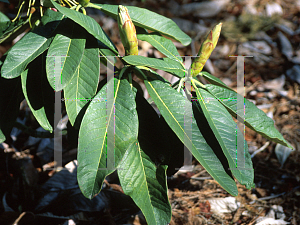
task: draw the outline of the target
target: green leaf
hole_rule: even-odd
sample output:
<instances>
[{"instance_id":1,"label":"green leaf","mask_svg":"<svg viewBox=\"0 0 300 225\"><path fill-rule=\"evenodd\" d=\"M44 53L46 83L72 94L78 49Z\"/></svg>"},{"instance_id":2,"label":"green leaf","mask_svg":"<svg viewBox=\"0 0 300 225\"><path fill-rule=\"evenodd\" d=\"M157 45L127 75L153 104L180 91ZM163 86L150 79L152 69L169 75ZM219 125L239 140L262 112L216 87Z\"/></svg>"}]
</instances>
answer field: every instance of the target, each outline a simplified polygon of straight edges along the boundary
<instances>
[{"instance_id":1,"label":"green leaf","mask_svg":"<svg viewBox=\"0 0 300 225\"><path fill-rule=\"evenodd\" d=\"M11 41L17 37L19 35L24 32L30 27L29 24L29 19L24 18L13 22L8 22L0 23L0 44L3 43L7 43ZM31 23L33 23L34 24L37 18L35 17L33 18L31 18Z\"/></svg>"},{"instance_id":2,"label":"green leaf","mask_svg":"<svg viewBox=\"0 0 300 225\"><path fill-rule=\"evenodd\" d=\"M3 18L3 22L2 23L1 18L0 19L0 41L4 39L3 34L5 34L5 31L9 28L11 23L10 21L6 21L5 18ZM1 16L1 15L0 13L0 18Z\"/></svg>"},{"instance_id":3,"label":"green leaf","mask_svg":"<svg viewBox=\"0 0 300 225\"><path fill-rule=\"evenodd\" d=\"M231 170L233 174L240 183L244 185L250 190L253 185L254 175L252 163L250 155L246 144L245 154L247 155L244 167L247 169L237 168L236 137L236 132L242 133L240 131L237 127L236 129L236 124L233 120L231 116L224 106L208 92L200 87L195 89L198 101L211 129L212 129L213 133L221 147L222 150L228 161ZM229 169L228 167L224 169Z\"/></svg>"},{"instance_id":4,"label":"green leaf","mask_svg":"<svg viewBox=\"0 0 300 225\"><path fill-rule=\"evenodd\" d=\"M6 139L6 138L1 129L1 125L0 128L0 143L4 142ZM3 64L3 62L1 59L0 62L0 69ZM2 79L0 75L0 81ZM6 56L7 55L3 56L6 57ZM1 109L0 111L1 113Z\"/></svg>"},{"instance_id":5,"label":"green leaf","mask_svg":"<svg viewBox=\"0 0 300 225\"><path fill-rule=\"evenodd\" d=\"M100 56L100 62L105 66L107 66L108 58L108 56L114 56L113 57L113 62L109 61L109 63L114 65L117 61L116 57L114 57L115 56L117 56L117 54L111 50L101 42L98 40L97 40Z\"/></svg>"},{"instance_id":6,"label":"green leaf","mask_svg":"<svg viewBox=\"0 0 300 225\"><path fill-rule=\"evenodd\" d=\"M2 143L6 140L5 136L0 128L0 143Z\"/></svg>"},{"instance_id":7,"label":"green leaf","mask_svg":"<svg viewBox=\"0 0 300 225\"><path fill-rule=\"evenodd\" d=\"M192 102L192 106L194 117L199 128L199 129L207 143L211 148L214 152L220 161L227 174L233 179L234 179L233 174L232 176L231 170L229 170L230 167L227 160L226 156L225 156L221 147L215 135L208 122L198 101L193 100Z\"/></svg>"},{"instance_id":8,"label":"green leaf","mask_svg":"<svg viewBox=\"0 0 300 225\"><path fill-rule=\"evenodd\" d=\"M161 165L157 167L153 161L144 152L140 147L139 143L136 142L131 144L130 148L125 153L118 170L119 179L124 193L130 196L143 213L146 219L148 224L155 225L168 224L171 219L171 207L168 199L166 177L166 166Z\"/></svg>"},{"instance_id":9,"label":"green leaf","mask_svg":"<svg viewBox=\"0 0 300 225\"><path fill-rule=\"evenodd\" d=\"M228 192L233 195L238 195L237 188L235 182L225 171L221 163L213 151L208 144L207 144L200 131L193 116L191 118L192 127L188 127L184 126L185 122L184 120L185 114L185 110L188 110L188 112L192 112L192 107L191 103L186 104L187 99L186 99L169 85L158 80L149 81L145 80L145 84L149 94L156 104L162 115L168 124L178 137L185 145L191 152L195 157L201 164L222 187ZM189 137L187 132L191 128L192 137Z\"/></svg>"},{"instance_id":10,"label":"green leaf","mask_svg":"<svg viewBox=\"0 0 300 225\"><path fill-rule=\"evenodd\" d=\"M48 82L45 69L45 54L43 54L29 64L27 69L21 73L22 86L23 92L28 105L30 107L31 111L41 126L46 130L53 131L54 117L53 119L54 107L54 94L53 90Z\"/></svg>"},{"instance_id":11,"label":"green leaf","mask_svg":"<svg viewBox=\"0 0 300 225\"><path fill-rule=\"evenodd\" d=\"M1 70L1 76L7 78L14 78L19 76L24 70L29 63L45 51L49 46L52 40L53 40L52 35L57 27L61 21L64 16L60 13L56 12L56 17L51 18L54 19L48 21L45 26L39 27L32 31L28 33L19 41L12 47L8 53Z\"/></svg>"},{"instance_id":12,"label":"green leaf","mask_svg":"<svg viewBox=\"0 0 300 225\"><path fill-rule=\"evenodd\" d=\"M113 61L109 61L108 58L108 56L113 56L115 55L111 50L107 49L99 49L100 57L100 62L107 67L107 65L108 61L110 65L111 63L114 66L117 60L116 57L113 57Z\"/></svg>"},{"instance_id":13,"label":"green leaf","mask_svg":"<svg viewBox=\"0 0 300 225\"><path fill-rule=\"evenodd\" d=\"M177 172L179 168L183 166L184 154L184 146L183 144L169 126L168 126L163 117L159 117L157 113L154 109L143 96L143 91L140 95L139 92L136 95L136 107L138 115L139 123L139 130L138 139L140 147L146 155L148 155L151 159L156 165L168 165L167 173L169 177L170 176Z\"/></svg>"},{"instance_id":14,"label":"green leaf","mask_svg":"<svg viewBox=\"0 0 300 225\"><path fill-rule=\"evenodd\" d=\"M165 122L160 118L155 110L148 102L143 96L143 93L137 93L136 98L136 107L138 115L139 123L139 129L138 140L140 147L146 155L148 155L151 159L156 165L168 165L170 159L170 155L174 153L173 147L170 142L166 142L166 139L170 140L170 132L166 132L164 129ZM183 145L181 149L183 151ZM179 166L181 167L183 163Z\"/></svg>"},{"instance_id":15,"label":"green leaf","mask_svg":"<svg viewBox=\"0 0 300 225\"><path fill-rule=\"evenodd\" d=\"M46 63L46 68L48 80L52 88L56 91L60 91L69 83L78 67L83 55L86 39L85 30L80 26L73 22L72 20L66 19L59 27L56 32L58 32L52 42L49 48ZM54 62L57 60L57 56L61 56L59 58L60 62ZM58 66L61 72L56 73L57 69ZM55 83L56 79L60 80L60 82L56 82ZM59 74L59 78L55 77Z\"/></svg>"},{"instance_id":16,"label":"green leaf","mask_svg":"<svg viewBox=\"0 0 300 225\"><path fill-rule=\"evenodd\" d=\"M80 127L79 135L78 158L78 168L77 175L80 188L85 197L91 198L100 191L104 178L114 170L112 166L117 167L127 149L136 141L138 133L138 119L136 111L136 105L134 100L135 94L127 80L114 78L107 83L94 98L88 107ZM110 151L114 148L114 163L108 159L106 163L106 138L108 131L111 135L115 134L114 142L115 146ZM113 91L106 88L114 84L114 96L113 99L107 99L107 92ZM107 106L107 102L112 102L112 106ZM107 145L111 145L114 143L107 143ZM108 109L108 115L105 114Z\"/></svg>"},{"instance_id":17,"label":"green leaf","mask_svg":"<svg viewBox=\"0 0 300 225\"><path fill-rule=\"evenodd\" d=\"M8 43L15 39L16 37L26 31L26 29L30 28L29 23L29 19L25 17L22 18L13 22L11 22L1 23L0 28L1 26L0 37L0 44L3 43ZM34 17L31 17L31 24L34 24L38 18L36 16L32 16Z\"/></svg>"},{"instance_id":18,"label":"green leaf","mask_svg":"<svg viewBox=\"0 0 300 225\"><path fill-rule=\"evenodd\" d=\"M162 80L163 82L167 82L171 84L170 82L156 72L149 68L144 66L137 66L133 69L138 73L136 74L139 74L141 70L143 74L154 79Z\"/></svg>"},{"instance_id":19,"label":"green leaf","mask_svg":"<svg viewBox=\"0 0 300 225\"><path fill-rule=\"evenodd\" d=\"M180 42L187 47L191 42L191 38L182 31L180 29L175 22L170 19L153 12L146 9L141 8L132 6L126 6L129 12L129 14L134 24L137 26L154 31L156 31L164 35L174 39ZM119 5L100 4L93 4L99 6L100 6L102 11L117 20L118 6Z\"/></svg>"},{"instance_id":20,"label":"green leaf","mask_svg":"<svg viewBox=\"0 0 300 225\"><path fill-rule=\"evenodd\" d=\"M84 50L84 53L81 61L72 79L69 84L65 87L64 92L65 102L67 113L69 117L70 122L73 126L75 122L77 116L81 110L92 98L96 92L99 80L100 68L100 61L98 55L98 48L89 48Z\"/></svg>"},{"instance_id":21,"label":"green leaf","mask_svg":"<svg viewBox=\"0 0 300 225\"><path fill-rule=\"evenodd\" d=\"M0 12L0 20L1 22L0 23L8 23L6 22L10 23L11 21L10 20L4 13Z\"/></svg>"},{"instance_id":22,"label":"green leaf","mask_svg":"<svg viewBox=\"0 0 300 225\"><path fill-rule=\"evenodd\" d=\"M183 61L176 48L172 41L162 36L158 33L154 32L155 33L147 33L144 29L143 32L137 34L137 37L139 40L146 41L155 47L155 48L166 56L174 60L181 62Z\"/></svg>"},{"instance_id":23,"label":"green leaf","mask_svg":"<svg viewBox=\"0 0 300 225\"><path fill-rule=\"evenodd\" d=\"M233 117L237 117L237 115L239 119L245 118L245 125L268 139L285 146L291 148L293 148L283 137L279 131L274 127L274 121L266 115L263 111L259 109L251 102L241 96L237 99L238 94L234 91L227 88L221 87L214 85L208 84L204 86L206 86L207 90L219 100L226 108ZM245 106L237 111L237 104L242 104ZM240 99L245 101L244 102L236 101ZM245 110L245 116L243 115Z\"/></svg>"},{"instance_id":24,"label":"green leaf","mask_svg":"<svg viewBox=\"0 0 300 225\"><path fill-rule=\"evenodd\" d=\"M88 16L74 10L72 10L68 8L60 6L59 4L52 0L51 0L52 4L62 13L72 20L80 25L84 28L91 34L102 42L118 55L118 52L116 48L104 31L102 29L98 23L92 18Z\"/></svg>"},{"instance_id":25,"label":"green leaf","mask_svg":"<svg viewBox=\"0 0 300 225\"><path fill-rule=\"evenodd\" d=\"M233 90L230 88L218 78L214 76L207 72L201 72L200 75L201 75L208 81L212 84L225 88L230 89L228 90Z\"/></svg>"},{"instance_id":26,"label":"green leaf","mask_svg":"<svg viewBox=\"0 0 300 225\"><path fill-rule=\"evenodd\" d=\"M156 58L150 58L142 56L136 55L129 55L131 56L126 56L122 58L123 60L129 64L137 66L142 66L151 67L157 69L163 70L172 74L180 78L184 77L185 75L185 69L181 64L180 62L167 58L158 59Z\"/></svg>"},{"instance_id":27,"label":"green leaf","mask_svg":"<svg viewBox=\"0 0 300 225\"><path fill-rule=\"evenodd\" d=\"M49 8L45 11L45 12L42 18L41 17L41 22L44 26L45 25L50 22L61 20L62 20L63 17L64 19L64 15L59 12L57 12Z\"/></svg>"}]
</instances>

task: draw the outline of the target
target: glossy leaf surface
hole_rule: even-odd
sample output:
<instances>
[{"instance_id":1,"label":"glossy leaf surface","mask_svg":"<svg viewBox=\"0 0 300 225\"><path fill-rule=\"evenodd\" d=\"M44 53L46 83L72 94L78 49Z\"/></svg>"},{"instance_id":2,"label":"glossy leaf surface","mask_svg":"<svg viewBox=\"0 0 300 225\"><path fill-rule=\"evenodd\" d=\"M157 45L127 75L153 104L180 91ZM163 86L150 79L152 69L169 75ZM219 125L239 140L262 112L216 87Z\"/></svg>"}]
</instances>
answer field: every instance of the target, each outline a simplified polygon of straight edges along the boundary
<instances>
[{"instance_id":1,"label":"glossy leaf surface","mask_svg":"<svg viewBox=\"0 0 300 225\"><path fill-rule=\"evenodd\" d=\"M185 75L185 69L181 63L177 61L167 58L158 59L156 58L149 58L142 56L133 55L131 56L127 56L123 57L123 60L129 64L137 66L144 66L163 70L172 74L178 77L184 77Z\"/></svg>"},{"instance_id":2,"label":"glossy leaf surface","mask_svg":"<svg viewBox=\"0 0 300 225\"><path fill-rule=\"evenodd\" d=\"M182 31L180 29L175 22L170 19L153 12L146 9L136 7L132 6L127 6L130 16L134 24L143 28L158 32L162 34L172 38L180 42L185 46L191 44L191 38ZM118 7L117 5L101 4L94 4L100 6L102 11L117 20Z\"/></svg>"},{"instance_id":3,"label":"glossy leaf surface","mask_svg":"<svg viewBox=\"0 0 300 225\"><path fill-rule=\"evenodd\" d=\"M86 112L81 125L79 133L78 162L78 170L77 175L80 188L82 192L86 197L91 198L101 190L101 187L105 177L113 171L119 164L128 148L136 141L138 133L138 120L136 110L136 105L134 100L135 94L127 80L120 80L115 78L110 80L107 84L103 86L99 93L94 98ZM106 160L106 151L114 151L114 157L113 161ZM107 133L115 134L113 143L106 143ZM107 98L107 91L113 91L115 96L111 99ZM108 85L110 88L113 81L114 90L107 90ZM116 143L112 149L107 149L107 146ZM107 101L112 103L109 108L107 108Z\"/></svg>"},{"instance_id":4,"label":"glossy leaf surface","mask_svg":"<svg viewBox=\"0 0 300 225\"><path fill-rule=\"evenodd\" d=\"M237 102L237 93L226 88L210 84L207 84L206 87L209 92L224 105L233 117L245 118L245 125L268 139L281 144L290 148L293 148L283 137L279 131L274 127L274 121L270 118L261 110L256 107L253 103L242 97L238 99L244 99L244 102ZM244 105L245 109L242 106L241 109L237 111L237 104ZM243 114L245 110L245 115ZM225 101L222 100L225 99Z\"/></svg>"},{"instance_id":5,"label":"glossy leaf surface","mask_svg":"<svg viewBox=\"0 0 300 225\"><path fill-rule=\"evenodd\" d=\"M221 163L205 140L200 132L193 115L188 119L191 119L192 126L191 128L184 125L185 123L185 112L183 109L189 110L187 111L192 112L192 105L186 104L187 99L185 98L175 90L165 83L157 80L151 81L145 81L146 87L151 97L154 101L159 109L162 115L168 124L178 137L185 145L191 152L195 157L201 164L222 187L227 191L233 195L237 195L237 188L234 181L225 171ZM188 137L188 133L192 133L192 137ZM187 130L192 129L189 131Z\"/></svg>"}]
</instances>

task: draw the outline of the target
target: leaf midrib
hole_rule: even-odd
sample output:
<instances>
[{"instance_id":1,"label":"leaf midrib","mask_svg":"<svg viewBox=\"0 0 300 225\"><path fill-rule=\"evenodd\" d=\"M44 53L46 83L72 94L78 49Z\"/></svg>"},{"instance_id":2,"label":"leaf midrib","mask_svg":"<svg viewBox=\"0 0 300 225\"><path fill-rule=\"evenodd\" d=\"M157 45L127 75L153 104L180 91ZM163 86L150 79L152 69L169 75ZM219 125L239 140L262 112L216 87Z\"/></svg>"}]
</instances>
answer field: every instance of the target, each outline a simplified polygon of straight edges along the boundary
<instances>
[{"instance_id":1,"label":"leaf midrib","mask_svg":"<svg viewBox=\"0 0 300 225\"><path fill-rule=\"evenodd\" d=\"M212 129L212 130L218 141L219 142L222 149L228 161L231 161L228 163L232 165L230 166L235 166L235 164L221 136L213 119L210 114L206 104L205 103L204 99L202 95L198 89L199 88L196 88L196 92L198 96L202 96L200 97L202 98L197 100L202 101L204 106L206 110L205 116L208 116L209 118L208 122L210 123L211 122L215 128L216 129ZM235 173L238 172L241 177L243 177L240 170L236 170L232 171Z\"/></svg>"},{"instance_id":2,"label":"leaf midrib","mask_svg":"<svg viewBox=\"0 0 300 225\"><path fill-rule=\"evenodd\" d=\"M155 93L156 95L159 99L163 105L164 105L168 112L176 122L179 127L181 130L182 132L183 130L184 135L188 138L191 143L192 143L192 142L188 136L184 131L178 121L173 115L169 109L162 100L160 96L156 91L150 82L147 81L149 85L150 85L152 89Z\"/></svg>"},{"instance_id":3,"label":"leaf midrib","mask_svg":"<svg viewBox=\"0 0 300 225\"><path fill-rule=\"evenodd\" d=\"M39 42L40 44L40 46L32 52L32 54L30 54L30 55L25 61L29 61L27 60L32 57L32 55L33 55L41 49L43 45L46 45L44 44L48 41L51 41L52 38L45 38L43 42ZM17 65L10 67L12 68L5 73L8 74L13 72L11 71L15 71L14 70L19 68L23 66L20 65L23 65L24 61L22 61L21 63L15 64ZM4 62L2 67L4 67L4 63L7 61ZM29 55L25 54L23 54L27 56ZM25 65L24 69L26 67ZM12 57L11 55L10 57ZM9 77L11 77L10 75ZM28 66L28 63L27 64Z\"/></svg>"},{"instance_id":4,"label":"leaf midrib","mask_svg":"<svg viewBox=\"0 0 300 225\"><path fill-rule=\"evenodd\" d=\"M111 110L109 114L109 117L108 124L110 123L111 119L112 112L114 107L118 92L120 84L120 79L118 79L117 87L115 92L114 99ZM98 166L99 166L101 159L101 154L102 156L104 145L104 141L105 143L108 127L108 126L107 124L105 131L105 136L103 139L102 146L100 152L100 156L98 162ZM93 181L93 187L95 187L96 179L93 179L94 183ZM109 81L114 83L114 78L113 78ZM96 178L98 172L96 172L94 177ZM103 87L104 88L108 87L107 86ZM99 167L98 168L99 170Z\"/></svg>"},{"instance_id":5,"label":"leaf midrib","mask_svg":"<svg viewBox=\"0 0 300 225\"><path fill-rule=\"evenodd\" d=\"M147 194L150 204L151 208L152 208L151 212L154 212L152 203L150 194L149 193L149 186L147 181L145 169L142 156L141 154L139 142L138 143L138 153L140 157L140 162L141 160L142 167L144 174L144 178L145 178L143 182L144 182L147 187ZM155 218L155 217L154 213L152 213L153 218ZM155 220L156 222L156 219Z\"/></svg>"},{"instance_id":6,"label":"leaf midrib","mask_svg":"<svg viewBox=\"0 0 300 225\"><path fill-rule=\"evenodd\" d=\"M146 36L150 38L164 49L165 49L165 51L169 53L171 55L176 59L178 60L176 56L166 48L162 45L161 44L161 43L157 41L157 40L153 38L151 34L150 35ZM146 34L140 34L144 36ZM158 36L161 37L163 36Z\"/></svg>"}]
</instances>

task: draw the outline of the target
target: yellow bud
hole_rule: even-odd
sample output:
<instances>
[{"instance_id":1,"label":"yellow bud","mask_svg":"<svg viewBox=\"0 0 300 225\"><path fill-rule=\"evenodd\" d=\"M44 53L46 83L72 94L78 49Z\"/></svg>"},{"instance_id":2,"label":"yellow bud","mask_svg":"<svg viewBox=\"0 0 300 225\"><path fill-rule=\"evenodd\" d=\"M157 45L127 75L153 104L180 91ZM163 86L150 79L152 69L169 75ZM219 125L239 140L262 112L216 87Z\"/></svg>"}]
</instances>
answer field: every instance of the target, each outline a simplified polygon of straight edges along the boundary
<instances>
[{"instance_id":1,"label":"yellow bud","mask_svg":"<svg viewBox=\"0 0 300 225\"><path fill-rule=\"evenodd\" d=\"M135 27L129 15L128 10L127 8L121 5L119 5L118 10L118 23L121 40L124 46L126 55L138 55L138 44Z\"/></svg>"},{"instance_id":2,"label":"yellow bud","mask_svg":"<svg viewBox=\"0 0 300 225\"><path fill-rule=\"evenodd\" d=\"M210 56L212 52L216 46L220 35L222 24L223 23L219 23L219 24L215 26L215 28L211 31L210 32L206 38L206 39L202 44L199 51L198 55L199 56L195 58L191 66L191 75L194 77L198 75L202 70L206 62Z\"/></svg>"}]
</instances>

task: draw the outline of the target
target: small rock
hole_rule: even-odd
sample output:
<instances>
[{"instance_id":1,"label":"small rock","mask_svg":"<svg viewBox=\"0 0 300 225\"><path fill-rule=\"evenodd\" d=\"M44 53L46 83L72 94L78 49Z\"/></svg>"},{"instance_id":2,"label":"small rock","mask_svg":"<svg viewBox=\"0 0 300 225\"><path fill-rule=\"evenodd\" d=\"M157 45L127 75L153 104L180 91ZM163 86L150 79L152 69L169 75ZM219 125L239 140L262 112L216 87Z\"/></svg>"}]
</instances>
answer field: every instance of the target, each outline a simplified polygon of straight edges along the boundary
<instances>
[{"instance_id":1,"label":"small rock","mask_svg":"<svg viewBox=\"0 0 300 225\"><path fill-rule=\"evenodd\" d=\"M186 48L186 46L185 46L179 42L176 41L172 43L174 44L176 48L183 49L181 48Z\"/></svg>"},{"instance_id":2,"label":"small rock","mask_svg":"<svg viewBox=\"0 0 300 225\"><path fill-rule=\"evenodd\" d=\"M287 34L291 36L294 35L294 31L290 28L282 24L275 24L275 28L276 27Z\"/></svg>"},{"instance_id":3,"label":"small rock","mask_svg":"<svg viewBox=\"0 0 300 225\"><path fill-rule=\"evenodd\" d=\"M285 83L285 75L282 74L281 76L275 79L265 82L264 87L265 85L265 88L272 90L283 90L283 87Z\"/></svg>"},{"instance_id":4,"label":"small rock","mask_svg":"<svg viewBox=\"0 0 300 225\"><path fill-rule=\"evenodd\" d=\"M267 16L271 17L272 15L276 14L281 15L283 14L283 10L281 6L277 3L267 3L266 6L266 12Z\"/></svg>"},{"instance_id":5,"label":"small rock","mask_svg":"<svg viewBox=\"0 0 300 225\"><path fill-rule=\"evenodd\" d=\"M210 73L210 74L214 75L215 73L214 67L210 59L208 59L205 64L204 67L204 69Z\"/></svg>"},{"instance_id":6,"label":"small rock","mask_svg":"<svg viewBox=\"0 0 300 225\"><path fill-rule=\"evenodd\" d=\"M257 89L259 92L262 92L266 89L262 86L258 86Z\"/></svg>"},{"instance_id":7,"label":"small rock","mask_svg":"<svg viewBox=\"0 0 300 225\"><path fill-rule=\"evenodd\" d=\"M295 2L296 7L300 10L300 0L296 0L296 4Z\"/></svg>"},{"instance_id":8,"label":"small rock","mask_svg":"<svg viewBox=\"0 0 300 225\"><path fill-rule=\"evenodd\" d=\"M292 149L289 148L280 144L277 144L275 148L275 153L278 160L281 165L281 169L282 168L285 162L289 156L292 150Z\"/></svg>"},{"instance_id":9,"label":"small rock","mask_svg":"<svg viewBox=\"0 0 300 225\"><path fill-rule=\"evenodd\" d=\"M232 83L231 79L227 78L224 78L222 79L223 83L224 83L228 86L230 86Z\"/></svg>"},{"instance_id":10,"label":"small rock","mask_svg":"<svg viewBox=\"0 0 300 225\"><path fill-rule=\"evenodd\" d=\"M225 55L227 58L228 54L229 56L230 48L228 44L226 44L222 46L216 46L212 53L210 58L213 59L224 58Z\"/></svg>"},{"instance_id":11,"label":"small rock","mask_svg":"<svg viewBox=\"0 0 300 225\"><path fill-rule=\"evenodd\" d=\"M238 55L252 56L254 61L259 65L263 66L264 65L272 60L272 58L271 56L267 56L266 54L270 55L272 51L270 47L266 42L262 41L250 41L239 45L238 48Z\"/></svg>"},{"instance_id":12,"label":"small rock","mask_svg":"<svg viewBox=\"0 0 300 225\"><path fill-rule=\"evenodd\" d=\"M291 59L292 62L296 64L300 64L300 50L296 51L296 56Z\"/></svg>"},{"instance_id":13,"label":"small rock","mask_svg":"<svg viewBox=\"0 0 300 225\"><path fill-rule=\"evenodd\" d=\"M270 109L268 108L272 107L273 104L261 104L263 105L259 105L256 107L262 110L265 109Z\"/></svg>"},{"instance_id":14,"label":"small rock","mask_svg":"<svg viewBox=\"0 0 300 225\"><path fill-rule=\"evenodd\" d=\"M257 104L257 101L253 99L249 99L247 100L251 102L255 105Z\"/></svg>"},{"instance_id":15,"label":"small rock","mask_svg":"<svg viewBox=\"0 0 300 225\"><path fill-rule=\"evenodd\" d=\"M277 43L275 42L273 42L272 38L265 33L267 32L261 31L257 32L255 35L255 39L259 40L263 40L267 42L269 44L275 47L277 46Z\"/></svg>"},{"instance_id":16,"label":"small rock","mask_svg":"<svg viewBox=\"0 0 300 225\"><path fill-rule=\"evenodd\" d=\"M272 111L270 111L266 114L269 118L273 119L273 115L274 116Z\"/></svg>"},{"instance_id":17,"label":"small rock","mask_svg":"<svg viewBox=\"0 0 300 225\"><path fill-rule=\"evenodd\" d=\"M251 95L249 96L256 96L257 95L257 91L256 90L252 90L249 94Z\"/></svg>"},{"instance_id":18,"label":"small rock","mask_svg":"<svg viewBox=\"0 0 300 225\"><path fill-rule=\"evenodd\" d=\"M245 12L250 14L257 15L258 13L257 8L252 4L247 4L244 8L244 10Z\"/></svg>"},{"instance_id":19,"label":"small rock","mask_svg":"<svg viewBox=\"0 0 300 225\"><path fill-rule=\"evenodd\" d=\"M283 90L279 90L278 92L282 97L286 97L288 95L288 91Z\"/></svg>"},{"instance_id":20,"label":"small rock","mask_svg":"<svg viewBox=\"0 0 300 225\"><path fill-rule=\"evenodd\" d=\"M266 55L270 55L272 52L271 47L264 41L250 41L245 43L244 42L243 46L252 50L253 51L261 53Z\"/></svg>"},{"instance_id":21,"label":"small rock","mask_svg":"<svg viewBox=\"0 0 300 225\"><path fill-rule=\"evenodd\" d=\"M172 18L173 21L178 25L180 29L187 33L190 33L192 31L196 33L202 32L201 33L201 34L205 34L207 32L207 28L203 26L196 23L192 22L191 21L179 18Z\"/></svg>"},{"instance_id":22,"label":"small rock","mask_svg":"<svg viewBox=\"0 0 300 225\"><path fill-rule=\"evenodd\" d=\"M275 98L276 96L276 94L272 92L268 92L267 95L268 98L271 99Z\"/></svg>"},{"instance_id":23,"label":"small rock","mask_svg":"<svg viewBox=\"0 0 300 225\"><path fill-rule=\"evenodd\" d=\"M228 0L215 0L213 1L197 2L186 4L181 6L179 11L178 14L179 16L183 16L193 14L194 16L198 16L203 18L207 18L216 16L230 1Z\"/></svg>"},{"instance_id":24,"label":"small rock","mask_svg":"<svg viewBox=\"0 0 300 225\"><path fill-rule=\"evenodd\" d=\"M286 71L286 75L292 80L298 82L300 85L300 66L298 65L294 65L292 68Z\"/></svg>"},{"instance_id":25,"label":"small rock","mask_svg":"<svg viewBox=\"0 0 300 225\"><path fill-rule=\"evenodd\" d=\"M281 32L277 32L279 33L277 34L280 41L281 50L282 54L283 54L290 60L292 58L293 54L293 49L291 44L287 37Z\"/></svg>"}]
</instances>

